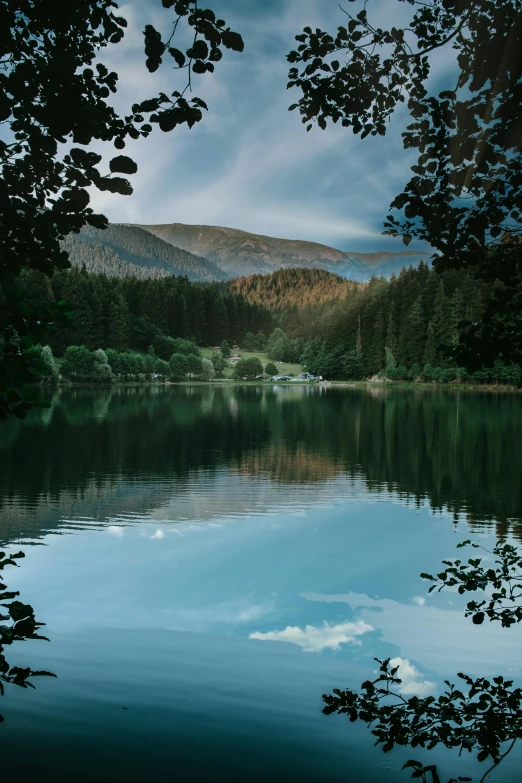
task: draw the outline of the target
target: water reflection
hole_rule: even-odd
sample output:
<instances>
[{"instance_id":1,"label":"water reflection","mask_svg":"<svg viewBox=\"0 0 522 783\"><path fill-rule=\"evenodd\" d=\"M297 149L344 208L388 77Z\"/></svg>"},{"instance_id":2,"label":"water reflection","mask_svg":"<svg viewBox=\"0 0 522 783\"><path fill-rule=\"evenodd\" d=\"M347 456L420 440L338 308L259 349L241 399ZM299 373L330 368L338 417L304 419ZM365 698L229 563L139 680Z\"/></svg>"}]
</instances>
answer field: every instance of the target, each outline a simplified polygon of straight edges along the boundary
<instances>
[{"instance_id":1,"label":"water reflection","mask_svg":"<svg viewBox=\"0 0 522 783\"><path fill-rule=\"evenodd\" d=\"M159 519L206 519L260 512L273 508L331 502L339 498L365 495L378 500L393 496L404 503L428 504L433 511L448 510L457 518L463 514L472 526L494 521L502 535L519 519L522 502L521 468L522 406L518 396L437 390L329 389L321 394L309 387L119 387L111 389L64 389L52 395L51 408L33 411L26 420L3 423L0 444L0 541L38 537L50 529L74 525L91 526L147 516Z\"/></svg>"}]
</instances>

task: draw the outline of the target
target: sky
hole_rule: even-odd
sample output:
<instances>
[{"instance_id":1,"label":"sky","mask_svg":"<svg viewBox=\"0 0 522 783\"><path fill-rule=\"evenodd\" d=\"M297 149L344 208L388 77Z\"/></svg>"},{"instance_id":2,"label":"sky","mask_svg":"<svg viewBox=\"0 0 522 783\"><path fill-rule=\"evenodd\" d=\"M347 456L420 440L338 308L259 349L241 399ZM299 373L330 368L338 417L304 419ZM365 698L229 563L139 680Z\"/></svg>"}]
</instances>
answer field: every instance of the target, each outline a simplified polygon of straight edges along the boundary
<instances>
[{"instance_id":1,"label":"sky","mask_svg":"<svg viewBox=\"0 0 522 783\"><path fill-rule=\"evenodd\" d=\"M308 134L297 112L288 112L288 106L298 101L299 91L286 89L288 67L286 55L296 44L294 38L306 24L333 32L346 19L336 0L208 0L204 6L213 8L245 41L245 52L237 53L226 50L214 73L194 77L193 94L206 100L210 110L192 130L183 127L165 135L156 127L150 137L128 144L125 151L138 162L138 174L131 178L135 193L130 198L94 191L91 206L107 215L112 222L205 224L225 226L271 236L320 242L347 251L370 252L380 250L403 251L402 240L381 236L389 205L410 178L410 166L415 162L411 152L403 151L401 136L409 116L403 108L394 117L386 136L362 140L347 129L331 125L325 132L316 127ZM132 0L119 6L129 24L124 41L103 51L102 61L118 72L120 79L116 105L123 111L134 102L184 86L167 61L155 74L148 74L144 64L142 29L148 22L164 33L170 30L173 11L162 8L160 0ZM410 15L412 7L397 0L368 0L368 12L379 26L398 24ZM451 66L442 52L435 61L433 79L441 79ZM362 8L363 0L345 4L353 14ZM413 242L408 249L426 249L423 244Z\"/></svg>"}]
</instances>

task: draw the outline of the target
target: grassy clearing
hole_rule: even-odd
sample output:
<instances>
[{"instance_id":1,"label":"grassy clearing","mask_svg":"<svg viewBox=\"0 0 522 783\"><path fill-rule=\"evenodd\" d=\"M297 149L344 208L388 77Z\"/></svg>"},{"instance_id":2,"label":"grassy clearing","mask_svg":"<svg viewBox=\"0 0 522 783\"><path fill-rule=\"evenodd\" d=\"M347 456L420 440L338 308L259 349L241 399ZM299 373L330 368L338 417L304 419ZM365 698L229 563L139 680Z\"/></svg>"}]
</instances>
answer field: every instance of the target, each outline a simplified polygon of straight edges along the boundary
<instances>
[{"instance_id":1,"label":"grassy clearing","mask_svg":"<svg viewBox=\"0 0 522 783\"><path fill-rule=\"evenodd\" d=\"M302 365L281 362L281 363L274 362L278 370L278 374L285 375L292 375L296 376L302 373ZM232 353L240 354L242 358L247 359L255 357L259 359L264 368L265 366L270 360L266 353L250 352L238 349ZM213 352L214 352L212 348L201 348L201 356L209 359ZM229 363L224 372L224 377L230 377L233 375L234 365Z\"/></svg>"}]
</instances>

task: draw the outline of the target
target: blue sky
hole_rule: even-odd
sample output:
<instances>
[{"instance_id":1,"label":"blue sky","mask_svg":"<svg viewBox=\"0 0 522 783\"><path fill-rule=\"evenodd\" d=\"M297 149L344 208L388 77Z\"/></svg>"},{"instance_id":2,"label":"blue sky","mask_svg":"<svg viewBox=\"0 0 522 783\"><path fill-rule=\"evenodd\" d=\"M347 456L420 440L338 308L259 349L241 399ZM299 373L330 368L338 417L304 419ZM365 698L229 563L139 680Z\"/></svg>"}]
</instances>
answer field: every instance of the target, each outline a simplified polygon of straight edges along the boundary
<instances>
[{"instance_id":1,"label":"blue sky","mask_svg":"<svg viewBox=\"0 0 522 783\"><path fill-rule=\"evenodd\" d=\"M380 235L390 202L408 180L413 157L402 149L401 133L408 120L404 110L395 116L386 137L362 139L339 127L306 132L297 112L288 113L288 106L299 98L296 90L286 91L288 65L285 54L295 45L294 36L308 24L333 31L345 19L336 0L209 0L208 4L245 38L245 53L227 52L213 74L194 78L194 93L208 102L209 112L198 126L165 134L156 129L148 139L129 144L126 149L139 164L139 173L132 178L135 191L132 197L93 193L93 205L115 222L164 223L175 222L221 225L273 236L322 242L346 251L404 250L403 242ZM121 74L117 105L123 110L134 101L155 95L161 89L169 93L181 85L168 63L152 76L144 67L142 29L148 21L164 32L168 31L172 12L163 9L159 0L134 0L119 7L130 23L124 42L105 50L101 59ZM399 24L412 7L394 0L369 0L368 11L380 26ZM434 75L437 80L446 73L445 54L436 63ZM356 13L362 6L362 0L347 4Z\"/></svg>"}]
</instances>

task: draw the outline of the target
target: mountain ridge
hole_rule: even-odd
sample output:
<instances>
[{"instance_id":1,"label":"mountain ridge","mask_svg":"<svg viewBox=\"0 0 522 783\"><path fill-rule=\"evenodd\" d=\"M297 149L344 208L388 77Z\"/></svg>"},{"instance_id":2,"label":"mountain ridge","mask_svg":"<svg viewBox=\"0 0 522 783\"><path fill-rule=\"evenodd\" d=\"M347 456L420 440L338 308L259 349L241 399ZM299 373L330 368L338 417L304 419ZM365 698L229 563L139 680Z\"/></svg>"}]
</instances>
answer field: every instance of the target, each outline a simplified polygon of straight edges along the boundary
<instances>
[{"instance_id":1,"label":"mountain ridge","mask_svg":"<svg viewBox=\"0 0 522 783\"><path fill-rule=\"evenodd\" d=\"M429 254L417 251L362 253L340 250L320 243L276 238L225 227L174 223L157 225L111 224L105 231L86 226L77 234L68 235L62 242L62 248L67 251L73 266L85 266L88 271L119 277L156 278L179 274L197 282L216 282L254 275L269 275L279 270L290 269L318 270L331 273L355 282L366 282L373 276L389 276L394 273L398 274L404 266L417 266L421 260L429 261Z\"/></svg>"},{"instance_id":2,"label":"mountain ridge","mask_svg":"<svg viewBox=\"0 0 522 783\"><path fill-rule=\"evenodd\" d=\"M422 251L405 250L397 253L382 251L374 253L361 253L350 251L342 251L321 243L277 238L226 227L195 224L172 223L168 224L137 224L143 229L166 242L194 254L202 256L217 265L232 278L255 274L266 274L282 268L317 268L337 274L348 279L360 281L368 280L373 274L388 276L411 264L416 266L422 260L428 261L430 254Z\"/></svg>"}]
</instances>

